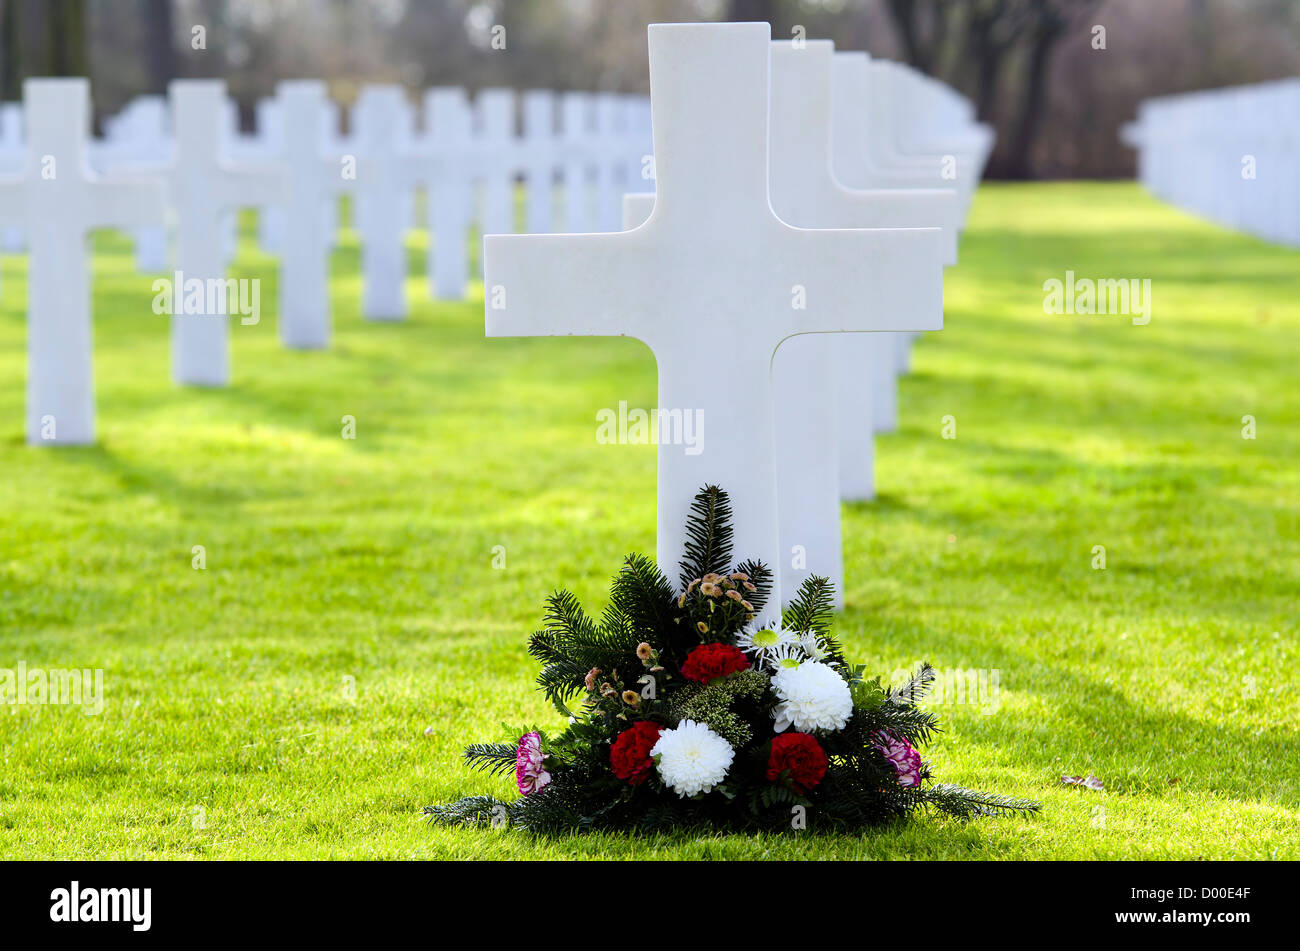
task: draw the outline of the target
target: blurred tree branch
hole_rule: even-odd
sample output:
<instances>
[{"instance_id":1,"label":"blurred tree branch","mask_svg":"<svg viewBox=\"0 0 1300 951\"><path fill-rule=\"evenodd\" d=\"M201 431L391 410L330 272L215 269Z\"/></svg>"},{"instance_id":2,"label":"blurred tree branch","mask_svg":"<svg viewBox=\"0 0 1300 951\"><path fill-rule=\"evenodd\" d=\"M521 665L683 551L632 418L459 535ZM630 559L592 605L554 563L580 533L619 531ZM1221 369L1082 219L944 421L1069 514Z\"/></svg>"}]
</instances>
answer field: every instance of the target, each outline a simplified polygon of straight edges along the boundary
<instances>
[{"instance_id":1,"label":"blurred tree branch","mask_svg":"<svg viewBox=\"0 0 1300 951\"><path fill-rule=\"evenodd\" d=\"M21 86L22 78L20 52L21 47L20 34L20 0L0 0L0 62L0 100L13 101L21 98Z\"/></svg>"}]
</instances>

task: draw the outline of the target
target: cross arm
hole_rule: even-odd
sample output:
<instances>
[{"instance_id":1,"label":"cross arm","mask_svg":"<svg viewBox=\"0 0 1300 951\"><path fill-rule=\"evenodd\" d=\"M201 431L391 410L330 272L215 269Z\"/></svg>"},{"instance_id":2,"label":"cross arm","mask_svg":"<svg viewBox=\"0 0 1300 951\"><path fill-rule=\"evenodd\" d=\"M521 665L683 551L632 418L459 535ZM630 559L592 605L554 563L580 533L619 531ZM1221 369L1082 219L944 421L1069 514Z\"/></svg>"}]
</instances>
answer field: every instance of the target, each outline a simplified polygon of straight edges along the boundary
<instances>
[{"instance_id":1,"label":"cross arm","mask_svg":"<svg viewBox=\"0 0 1300 951\"><path fill-rule=\"evenodd\" d=\"M26 209L26 201L24 195L24 179L20 176L0 175L0 221L8 225L22 225L25 219Z\"/></svg>"},{"instance_id":2,"label":"cross arm","mask_svg":"<svg viewBox=\"0 0 1300 951\"><path fill-rule=\"evenodd\" d=\"M653 328L656 293L651 281L652 255L641 253L641 236L636 231L598 234L512 235L489 235L484 237L484 279L486 310L486 332L487 336L626 335L646 341Z\"/></svg>"},{"instance_id":3,"label":"cross arm","mask_svg":"<svg viewBox=\"0 0 1300 951\"><path fill-rule=\"evenodd\" d=\"M87 215L89 228L101 227L119 229L164 225L166 221L166 185L160 180L115 178L111 181L92 182L87 189L89 197Z\"/></svg>"},{"instance_id":4,"label":"cross arm","mask_svg":"<svg viewBox=\"0 0 1300 951\"><path fill-rule=\"evenodd\" d=\"M857 221L844 220L843 224L866 228L942 228L942 262L946 267L957 263L957 235L962 226L961 213L955 190L945 189L886 190L841 191L840 196L848 211L859 217Z\"/></svg>"},{"instance_id":5,"label":"cross arm","mask_svg":"<svg viewBox=\"0 0 1300 951\"><path fill-rule=\"evenodd\" d=\"M790 311L792 333L822 332L942 330L942 232L935 228L879 230L810 230L790 228L780 270L792 282L805 288L804 307Z\"/></svg>"},{"instance_id":6,"label":"cross arm","mask_svg":"<svg viewBox=\"0 0 1300 951\"><path fill-rule=\"evenodd\" d=\"M284 192L288 185L289 167L281 163L241 163L231 167L221 169L220 174L223 186L224 203L234 207L251 207L274 203Z\"/></svg>"}]
</instances>

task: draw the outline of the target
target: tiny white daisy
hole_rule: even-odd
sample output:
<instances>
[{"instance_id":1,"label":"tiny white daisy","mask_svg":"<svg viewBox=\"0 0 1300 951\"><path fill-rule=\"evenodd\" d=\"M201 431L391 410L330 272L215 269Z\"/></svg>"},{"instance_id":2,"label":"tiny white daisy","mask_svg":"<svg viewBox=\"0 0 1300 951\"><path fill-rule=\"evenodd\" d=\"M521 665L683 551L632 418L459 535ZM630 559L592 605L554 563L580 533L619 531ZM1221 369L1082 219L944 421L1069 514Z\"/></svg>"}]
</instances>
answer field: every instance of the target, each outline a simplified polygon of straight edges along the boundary
<instances>
[{"instance_id":1,"label":"tiny white daisy","mask_svg":"<svg viewBox=\"0 0 1300 951\"><path fill-rule=\"evenodd\" d=\"M778 620L759 627L752 623L746 626L737 636L736 646L742 651L761 659L769 657L776 649L794 642L794 635L781 627Z\"/></svg>"},{"instance_id":2,"label":"tiny white daisy","mask_svg":"<svg viewBox=\"0 0 1300 951\"><path fill-rule=\"evenodd\" d=\"M801 643L791 642L782 645L769 652L767 658L768 667L774 672L778 672L782 669L791 669L796 668L808 658L805 650Z\"/></svg>"},{"instance_id":3,"label":"tiny white daisy","mask_svg":"<svg viewBox=\"0 0 1300 951\"><path fill-rule=\"evenodd\" d=\"M799 643L808 659L819 662L825 662L830 656L830 651L825 641L814 632L806 632L799 635Z\"/></svg>"}]
</instances>

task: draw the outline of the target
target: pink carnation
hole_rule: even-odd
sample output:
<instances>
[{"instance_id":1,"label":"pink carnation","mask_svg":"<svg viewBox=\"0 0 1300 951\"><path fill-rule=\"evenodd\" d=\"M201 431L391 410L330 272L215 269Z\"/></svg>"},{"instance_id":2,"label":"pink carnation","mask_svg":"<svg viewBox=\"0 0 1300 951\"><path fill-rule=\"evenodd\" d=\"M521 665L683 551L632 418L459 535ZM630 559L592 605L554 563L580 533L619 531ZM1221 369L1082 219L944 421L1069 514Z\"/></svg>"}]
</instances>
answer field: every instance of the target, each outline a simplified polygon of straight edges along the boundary
<instances>
[{"instance_id":1,"label":"pink carnation","mask_svg":"<svg viewBox=\"0 0 1300 951\"><path fill-rule=\"evenodd\" d=\"M872 737L873 745L888 759L895 769L899 785L903 787L911 787L919 785L921 778L921 770L922 762L920 754L903 739L879 730Z\"/></svg>"},{"instance_id":2,"label":"pink carnation","mask_svg":"<svg viewBox=\"0 0 1300 951\"><path fill-rule=\"evenodd\" d=\"M538 732L532 731L520 737L516 758L516 775L517 787L524 796L538 791L551 782L551 774L543 768L546 757L541 748L541 738Z\"/></svg>"}]
</instances>

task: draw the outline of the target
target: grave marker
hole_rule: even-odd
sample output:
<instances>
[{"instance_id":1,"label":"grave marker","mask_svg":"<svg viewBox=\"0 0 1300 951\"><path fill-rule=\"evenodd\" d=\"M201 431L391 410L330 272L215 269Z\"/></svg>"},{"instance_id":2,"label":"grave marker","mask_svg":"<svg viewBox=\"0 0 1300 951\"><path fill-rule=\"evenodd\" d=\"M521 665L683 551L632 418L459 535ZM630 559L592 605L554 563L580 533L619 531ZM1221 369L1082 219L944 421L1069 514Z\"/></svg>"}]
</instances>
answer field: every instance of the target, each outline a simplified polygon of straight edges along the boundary
<instances>
[{"instance_id":1,"label":"grave marker","mask_svg":"<svg viewBox=\"0 0 1300 951\"><path fill-rule=\"evenodd\" d=\"M160 181L103 181L88 167L89 84L84 78L28 79L24 84L24 122L27 134L28 158L23 177L0 180L0 223L22 228L28 242L28 325L27 442L32 445L91 444L94 440L94 410L88 231L98 228L133 228L162 225L165 219L164 184Z\"/></svg>"},{"instance_id":2,"label":"grave marker","mask_svg":"<svg viewBox=\"0 0 1300 951\"><path fill-rule=\"evenodd\" d=\"M410 199L418 183L428 180L431 157L417 153L411 146L409 131L409 113L404 90L396 85L364 86L354 111L359 152L356 188L356 222L360 233L363 280L363 316L375 320L401 320L407 315L405 284L407 273L405 230L411 216Z\"/></svg>"},{"instance_id":3,"label":"grave marker","mask_svg":"<svg viewBox=\"0 0 1300 951\"><path fill-rule=\"evenodd\" d=\"M284 166L236 163L222 159L225 116L225 83L220 80L175 80L169 87L176 142L175 159L168 171L169 201L177 211L176 268L181 281L172 288L175 313L171 318L173 379L182 384L225 387L229 381L229 319L232 289L225 281L227 255L225 223L228 215L239 208L273 201L286 187L289 172ZM181 305L193 280L204 286L202 311L196 314ZM225 289L219 298L208 291L219 284Z\"/></svg>"},{"instance_id":4,"label":"grave marker","mask_svg":"<svg viewBox=\"0 0 1300 951\"><path fill-rule=\"evenodd\" d=\"M844 587L840 519L840 442L854 442L858 462L874 443L871 422L857 418L857 406L847 401L858 379L874 375L877 390L896 387L892 372L883 372L876 354L882 346L890 349L897 335L865 333L838 339L823 335L796 336L783 341L773 364L778 452L778 488L783 552L789 557L796 548L801 556L784 576L783 601L789 601L805 578L816 573L834 581L841 606ZM771 197L773 210L789 224L806 228L942 228L938 252L926 262L934 272L956 260L957 195L945 189L855 190L844 187L833 174L831 152L832 42L807 40L800 49L785 41L772 44L771 111ZM848 393L837 386L840 350L859 355L860 364L847 368ZM904 325L925 320L924 310L901 315ZM842 424L837 426L837 408L843 411Z\"/></svg>"},{"instance_id":5,"label":"grave marker","mask_svg":"<svg viewBox=\"0 0 1300 951\"><path fill-rule=\"evenodd\" d=\"M278 203L285 218L279 282L279 333L284 345L297 349L326 348L330 335L328 203L336 199L344 186L339 159L323 154L322 144L325 139L325 119L329 105L324 82L309 80L282 81L277 88L282 122L282 156L289 169L289 181Z\"/></svg>"},{"instance_id":6,"label":"grave marker","mask_svg":"<svg viewBox=\"0 0 1300 951\"><path fill-rule=\"evenodd\" d=\"M700 410L704 420L702 451L690 456L679 446L661 446L658 455L658 561L673 576L683 552L682 528L693 495L704 483L718 483L730 492L735 510L735 556L758 558L772 567L779 592L786 561L779 543L771 364L776 347L790 334L898 329L938 329L941 325L940 230L815 231L791 227L772 214L768 191L768 110L770 27L762 24L653 24L649 29L650 71L658 191L653 211L646 223L631 231L589 235L489 236L485 238L486 329L489 336L631 335L650 345L659 365L659 410Z\"/></svg>"},{"instance_id":7,"label":"grave marker","mask_svg":"<svg viewBox=\"0 0 1300 951\"><path fill-rule=\"evenodd\" d=\"M427 134L434 157L435 178L427 190L426 196L430 233L428 271L432 294L436 299L459 300L464 298L468 271L467 241L472 212L472 113L463 89L446 87L430 89L426 94L424 102Z\"/></svg>"}]
</instances>

